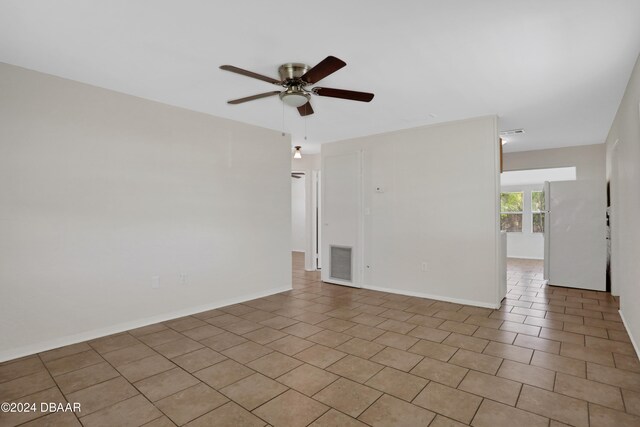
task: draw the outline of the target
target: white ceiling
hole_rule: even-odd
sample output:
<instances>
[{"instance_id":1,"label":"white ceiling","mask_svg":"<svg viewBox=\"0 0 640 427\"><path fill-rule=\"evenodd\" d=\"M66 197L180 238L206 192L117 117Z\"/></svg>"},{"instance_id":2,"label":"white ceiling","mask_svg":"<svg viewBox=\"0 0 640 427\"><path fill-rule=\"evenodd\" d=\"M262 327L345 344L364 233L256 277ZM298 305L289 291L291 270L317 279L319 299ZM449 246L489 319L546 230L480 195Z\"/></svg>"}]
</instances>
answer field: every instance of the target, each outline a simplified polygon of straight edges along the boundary
<instances>
[{"instance_id":1,"label":"white ceiling","mask_svg":"<svg viewBox=\"0 0 640 427\"><path fill-rule=\"evenodd\" d=\"M275 77L281 62L303 62L314 65L329 54L345 60L348 65L319 83L323 86L375 92L376 98L369 104L314 96L315 114L307 119L308 140L303 142L305 122L292 107L285 108L284 127L307 152L317 150L319 143L475 116L499 114L501 130L525 128L526 134L511 138L504 151L518 151L604 142L640 48L640 0L455 0L409 0L401 1L329 0L313 3L272 0L208 1L204 0L0 0L0 61L198 111L279 130L283 122L282 104L276 96L233 107L226 100L274 90L272 85L217 69L220 64L229 64Z\"/></svg>"}]
</instances>

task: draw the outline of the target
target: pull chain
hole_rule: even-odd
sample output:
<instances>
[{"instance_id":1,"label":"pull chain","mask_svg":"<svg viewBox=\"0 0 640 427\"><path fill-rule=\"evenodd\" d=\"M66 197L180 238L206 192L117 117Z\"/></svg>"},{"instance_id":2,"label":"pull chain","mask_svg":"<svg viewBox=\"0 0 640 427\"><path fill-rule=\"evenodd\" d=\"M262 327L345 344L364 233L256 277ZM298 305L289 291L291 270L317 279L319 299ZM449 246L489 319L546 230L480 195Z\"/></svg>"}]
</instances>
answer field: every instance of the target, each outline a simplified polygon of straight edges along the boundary
<instances>
[{"instance_id":1,"label":"pull chain","mask_svg":"<svg viewBox=\"0 0 640 427\"><path fill-rule=\"evenodd\" d=\"M285 119L284 117L285 113L285 109L284 102L282 102L282 136L285 136Z\"/></svg>"}]
</instances>

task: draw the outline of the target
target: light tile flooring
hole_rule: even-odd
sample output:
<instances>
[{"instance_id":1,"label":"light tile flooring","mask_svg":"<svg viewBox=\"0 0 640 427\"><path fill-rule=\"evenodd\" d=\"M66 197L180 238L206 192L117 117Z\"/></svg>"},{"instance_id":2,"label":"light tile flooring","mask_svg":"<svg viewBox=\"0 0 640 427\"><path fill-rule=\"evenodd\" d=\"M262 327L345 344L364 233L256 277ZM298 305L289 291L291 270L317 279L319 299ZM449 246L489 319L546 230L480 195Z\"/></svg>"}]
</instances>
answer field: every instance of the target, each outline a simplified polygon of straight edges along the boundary
<instances>
[{"instance_id":1,"label":"light tile flooring","mask_svg":"<svg viewBox=\"0 0 640 427\"><path fill-rule=\"evenodd\" d=\"M617 313L617 301L607 293L543 286L539 262L509 260L509 294L500 311L320 283L318 273L304 272L301 257L294 256L294 287L292 291L34 355L0 364L0 401L31 402L80 402L81 413L0 413L0 425L59 426L156 426L352 426L535 426L640 426L640 364Z\"/></svg>"}]
</instances>

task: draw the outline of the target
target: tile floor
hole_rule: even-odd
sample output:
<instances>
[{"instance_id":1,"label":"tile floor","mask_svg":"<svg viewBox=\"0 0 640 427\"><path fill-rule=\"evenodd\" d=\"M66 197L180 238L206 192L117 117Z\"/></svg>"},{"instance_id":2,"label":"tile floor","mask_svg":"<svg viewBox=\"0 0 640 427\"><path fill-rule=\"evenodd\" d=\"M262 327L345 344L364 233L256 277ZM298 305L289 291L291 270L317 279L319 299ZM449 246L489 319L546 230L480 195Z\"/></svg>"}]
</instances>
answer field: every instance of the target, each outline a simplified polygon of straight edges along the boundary
<instances>
[{"instance_id":1,"label":"tile floor","mask_svg":"<svg viewBox=\"0 0 640 427\"><path fill-rule=\"evenodd\" d=\"M499 311L320 283L317 273L304 272L301 258L294 255L294 290L287 292L182 318L0 364L0 401L31 402L81 402L81 413L0 413L0 426L141 426L367 426L552 426L640 426L640 364L618 315L616 300L606 293L543 286L540 263L523 260L509 260L509 296Z\"/></svg>"}]
</instances>

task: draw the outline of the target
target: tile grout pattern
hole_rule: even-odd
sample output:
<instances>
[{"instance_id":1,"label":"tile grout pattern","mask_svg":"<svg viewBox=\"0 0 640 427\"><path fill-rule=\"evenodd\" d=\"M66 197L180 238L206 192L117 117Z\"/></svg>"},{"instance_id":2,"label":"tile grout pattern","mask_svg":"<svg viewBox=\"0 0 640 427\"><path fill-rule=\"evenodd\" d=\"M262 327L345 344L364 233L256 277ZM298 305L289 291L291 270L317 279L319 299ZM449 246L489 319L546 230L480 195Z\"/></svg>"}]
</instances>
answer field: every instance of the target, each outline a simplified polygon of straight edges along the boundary
<instances>
[{"instance_id":1,"label":"tile grout pattern","mask_svg":"<svg viewBox=\"0 0 640 427\"><path fill-rule=\"evenodd\" d=\"M31 402L80 402L82 413L0 413L0 426L29 425L91 426L138 425L157 426L346 426L421 425L435 427L463 425L484 426L640 426L640 364L619 317L617 300L607 293L556 287L543 285L540 261L509 259L508 294L500 310L496 310L321 283L317 272L304 272L302 256L293 254L293 290L266 297L61 348L0 364L0 401Z\"/></svg>"}]
</instances>

